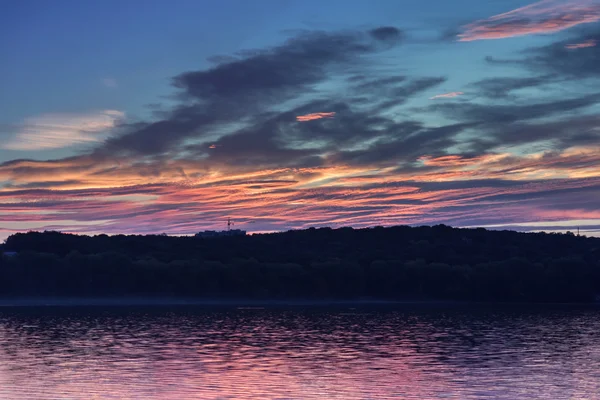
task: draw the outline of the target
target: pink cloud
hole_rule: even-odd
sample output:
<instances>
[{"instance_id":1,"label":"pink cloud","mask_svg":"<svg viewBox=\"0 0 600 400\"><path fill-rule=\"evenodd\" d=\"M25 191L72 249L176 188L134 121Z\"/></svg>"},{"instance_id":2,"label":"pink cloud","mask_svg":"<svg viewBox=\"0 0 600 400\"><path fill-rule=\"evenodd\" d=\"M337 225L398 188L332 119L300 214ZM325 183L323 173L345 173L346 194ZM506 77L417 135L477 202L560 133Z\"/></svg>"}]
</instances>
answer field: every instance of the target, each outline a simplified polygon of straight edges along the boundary
<instances>
[{"instance_id":1,"label":"pink cloud","mask_svg":"<svg viewBox=\"0 0 600 400\"><path fill-rule=\"evenodd\" d=\"M558 32L582 24L600 21L600 4L595 0L573 0L569 1L543 0L533 4L466 25L463 33L458 35L459 41L470 41L492 39L501 39L534 34L545 34Z\"/></svg>"},{"instance_id":2,"label":"pink cloud","mask_svg":"<svg viewBox=\"0 0 600 400\"><path fill-rule=\"evenodd\" d=\"M452 92L441 94L436 95L430 98L430 100L432 100L442 98L454 98L464 94L464 92L460 92Z\"/></svg>"},{"instance_id":3,"label":"pink cloud","mask_svg":"<svg viewBox=\"0 0 600 400\"><path fill-rule=\"evenodd\" d=\"M597 41L593 39L591 39L581 43L569 44L565 46L568 49L578 49L585 48L594 47L597 45Z\"/></svg>"},{"instance_id":4,"label":"pink cloud","mask_svg":"<svg viewBox=\"0 0 600 400\"><path fill-rule=\"evenodd\" d=\"M496 158L495 156L482 156L467 158L457 155L450 155L437 157L433 157L425 155L417 159L427 166L444 167L454 167L469 166L480 163Z\"/></svg>"},{"instance_id":5,"label":"pink cloud","mask_svg":"<svg viewBox=\"0 0 600 400\"><path fill-rule=\"evenodd\" d=\"M459 154L422 156L417 159L425 168L408 169L404 172L334 165L304 169L298 168L246 171L225 170L207 174L202 166L181 160L165 168L155 182L143 185L127 183L140 181L139 170L123 163L117 170L98 165L84 168L87 160L53 163L38 161L20 161L0 167L0 175L13 184L0 188L0 240L12 232L30 229L55 229L67 232L92 233L150 233L189 234L205 229L225 229L228 216L236 220L236 225L251 232L301 228L319 225L363 227L377 225L444 223L455 224L526 223L536 212L553 211L561 215L587 217L578 210L593 210L594 194L600 190L600 148L575 148L563 152L531 155L493 154L466 157ZM74 187L55 186L41 177L57 179L65 175L80 182ZM183 168L196 179L182 178L176 171ZM512 184L495 185L498 179ZM584 187L589 196L580 195Z\"/></svg>"},{"instance_id":6,"label":"pink cloud","mask_svg":"<svg viewBox=\"0 0 600 400\"><path fill-rule=\"evenodd\" d=\"M326 118L332 118L334 117L336 113L334 112L320 112L316 113L313 113L295 117L297 118L295 119L300 122L304 122L308 121L321 119Z\"/></svg>"}]
</instances>

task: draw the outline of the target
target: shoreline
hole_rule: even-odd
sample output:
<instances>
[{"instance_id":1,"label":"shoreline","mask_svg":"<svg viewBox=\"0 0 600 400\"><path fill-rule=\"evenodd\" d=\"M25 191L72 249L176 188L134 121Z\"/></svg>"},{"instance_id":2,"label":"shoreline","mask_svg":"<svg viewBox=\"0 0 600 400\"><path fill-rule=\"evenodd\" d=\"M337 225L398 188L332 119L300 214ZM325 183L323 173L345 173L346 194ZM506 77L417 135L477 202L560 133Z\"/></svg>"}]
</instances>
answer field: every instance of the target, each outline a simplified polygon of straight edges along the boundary
<instances>
[{"instance_id":1,"label":"shoreline","mask_svg":"<svg viewBox=\"0 0 600 400\"><path fill-rule=\"evenodd\" d=\"M263 300L241 299L211 299L164 297L158 298L136 297L116 297L112 298L86 297L56 297L52 298L44 297L32 297L28 298L0 298L0 308L27 307L133 307L137 306L146 307L154 307L175 306L179 307L190 306L215 308L220 307L243 309L261 309L287 307L351 307L356 306L360 307L371 306L432 306L509 307L519 306L538 307L563 306L570 307L600 307L600 303L596 302L563 303L559 302L496 302L435 300L382 300L372 299L338 300L327 299L317 300L298 299L290 300Z\"/></svg>"}]
</instances>

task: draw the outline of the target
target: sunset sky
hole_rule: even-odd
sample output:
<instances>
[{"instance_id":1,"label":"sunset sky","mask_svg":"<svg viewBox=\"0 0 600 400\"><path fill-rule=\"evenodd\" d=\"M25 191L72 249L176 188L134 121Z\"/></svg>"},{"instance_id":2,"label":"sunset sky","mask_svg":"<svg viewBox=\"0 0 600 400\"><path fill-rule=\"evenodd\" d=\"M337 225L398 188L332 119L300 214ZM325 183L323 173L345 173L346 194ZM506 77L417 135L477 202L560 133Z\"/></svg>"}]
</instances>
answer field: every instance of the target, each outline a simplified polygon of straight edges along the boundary
<instances>
[{"instance_id":1,"label":"sunset sky","mask_svg":"<svg viewBox=\"0 0 600 400\"><path fill-rule=\"evenodd\" d=\"M0 240L15 232L47 229L90 234L143 233L191 234L203 229L224 229L230 216L238 228L253 232L287 230L313 226L354 227L406 224L439 224L533 230L564 231L580 227L583 234L600 236L600 0L525 1L521 0L303 0L103 0L20 0L0 2Z\"/></svg>"}]
</instances>

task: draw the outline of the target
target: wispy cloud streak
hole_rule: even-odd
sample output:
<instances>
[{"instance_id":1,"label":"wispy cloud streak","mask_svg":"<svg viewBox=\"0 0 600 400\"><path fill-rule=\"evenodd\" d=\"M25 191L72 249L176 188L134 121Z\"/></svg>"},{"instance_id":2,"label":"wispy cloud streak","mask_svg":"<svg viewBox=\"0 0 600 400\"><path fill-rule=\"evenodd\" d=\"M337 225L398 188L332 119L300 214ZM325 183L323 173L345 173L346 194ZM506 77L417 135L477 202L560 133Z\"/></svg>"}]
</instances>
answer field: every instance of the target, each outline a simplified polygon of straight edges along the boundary
<instances>
[{"instance_id":1,"label":"wispy cloud streak","mask_svg":"<svg viewBox=\"0 0 600 400\"><path fill-rule=\"evenodd\" d=\"M319 113L314 113L298 116L296 118L297 121L302 122L310 121L315 120L326 118L332 118L334 117L336 113L334 112L317 112Z\"/></svg>"},{"instance_id":2,"label":"wispy cloud streak","mask_svg":"<svg viewBox=\"0 0 600 400\"><path fill-rule=\"evenodd\" d=\"M458 41L470 41L492 39L501 39L536 34L545 34L558 32L581 24L592 23L600 20L600 4L594 0L543 0L533 4L469 24L463 27L464 32L458 35Z\"/></svg>"},{"instance_id":3,"label":"wispy cloud streak","mask_svg":"<svg viewBox=\"0 0 600 400\"><path fill-rule=\"evenodd\" d=\"M297 169L285 168L244 173L205 173L201 167L182 163L168 167L151 183L138 186L140 166L128 168L124 160L118 169L108 170L106 165L93 165L93 170L86 170L81 162L70 164L65 161L48 172L56 181L72 179L73 185L47 188L32 179L43 179L46 163L17 162L0 168L0 179L15 180L11 172L19 174L22 183L27 175L32 183L23 187L7 187L0 189L0 226L13 232L19 229L55 229L84 233L154 233L189 234L202 229L220 229L228 216L234 216L246 230L259 231L301 228L317 225L346 226L446 223L455 225L516 224L531 221L531 216L543 215L545 220L587 217L595 208L594 199L600 192L599 152L594 149L573 149L560 153L542 153L519 157L510 154L421 156L422 168L407 171L373 170L368 168L336 166ZM181 168L196 178L174 179Z\"/></svg>"},{"instance_id":4,"label":"wispy cloud streak","mask_svg":"<svg viewBox=\"0 0 600 400\"><path fill-rule=\"evenodd\" d=\"M82 114L47 114L27 119L8 142L0 145L1 148L12 150L42 150L60 148L82 143L99 142L103 139L98 134L114 127L119 119L124 118L124 113L114 110L105 110L105 111Z\"/></svg>"},{"instance_id":5,"label":"wispy cloud streak","mask_svg":"<svg viewBox=\"0 0 600 400\"><path fill-rule=\"evenodd\" d=\"M464 95L464 92L456 91L458 92L452 92L441 94L436 95L430 98L430 100L432 100L444 98L454 98L459 96Z\"/></svg>"},{"instance_id":6,"label":"wispy cloud streak","mask_svg":"<svg viewBox=\"0 0 600 400\"><path fill-rule=\"evenodd\" d=\"M581 43L569 44L565 46L568 49L578 49L585 48L594 47L597 45L597 41L593 39L591 39Z\"/></svg>"}]
</instances>

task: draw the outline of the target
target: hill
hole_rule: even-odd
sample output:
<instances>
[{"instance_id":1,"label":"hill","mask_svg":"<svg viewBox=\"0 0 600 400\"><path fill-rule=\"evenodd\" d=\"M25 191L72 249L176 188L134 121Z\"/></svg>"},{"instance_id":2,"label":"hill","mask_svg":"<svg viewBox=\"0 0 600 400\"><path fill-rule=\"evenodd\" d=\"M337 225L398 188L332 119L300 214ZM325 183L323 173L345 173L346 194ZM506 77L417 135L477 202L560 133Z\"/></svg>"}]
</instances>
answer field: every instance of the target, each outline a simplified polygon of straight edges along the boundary
<instances>
[{"instance_id":1,"label":"hill","mask_svg":"<svg viewBox=\"0 0 600 400\"><path fill-rule=\"evenodd\" d=\"M440 225L432 227L348 228L335 229L325 228L238 237L205 238L152 235L83 236L50 232L32 232L10 236L3 247L4 251L14 251L18 254L0 257L0 297L29 296L174 296L202 298L291 299L356 299L363 298L393 300L417 299L525 302L593 302L600 291L600 239L581 237L570 234L521 233L509 231L489 231L482 229L459 229Z\"/></svg>"}]
</instances>

